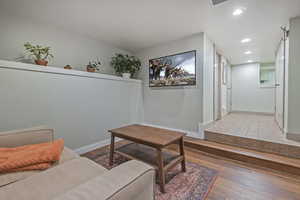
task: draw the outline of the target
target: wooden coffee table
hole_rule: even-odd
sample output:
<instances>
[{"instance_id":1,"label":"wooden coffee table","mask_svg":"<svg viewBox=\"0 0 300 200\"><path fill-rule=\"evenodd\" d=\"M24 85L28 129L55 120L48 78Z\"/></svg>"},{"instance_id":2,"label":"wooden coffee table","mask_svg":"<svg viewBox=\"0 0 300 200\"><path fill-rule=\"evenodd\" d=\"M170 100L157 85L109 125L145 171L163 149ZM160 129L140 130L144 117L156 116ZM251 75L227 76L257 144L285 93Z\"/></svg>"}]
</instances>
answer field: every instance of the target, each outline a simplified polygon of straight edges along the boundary
<instances>
[{"instance_id":1,"label":"wooden coffee table","mask_svg":"<svg viewBox=\"0 0 300 200\"><path fill-rule=\"evenodd\" d=\"M127 158L139 160L146 163L152 165L156 169L158 173L161 192L165 193L165 178L166 172L178 164L181 163L183 173L186 171L184 149L184 144L183 137L185 134L180 132L163 129L152 127L140 125L130 125L116 129L108 130L111 134L110 159L110 165L113 165L113 161L114 153L117 153ZM162 150L171 144L178 144L180 151L179 155L171 154ZM115 141L115 137L117 137L131 141L133 143L120 147L116 151L114 145Z\"/></svg>"}]
</instances>

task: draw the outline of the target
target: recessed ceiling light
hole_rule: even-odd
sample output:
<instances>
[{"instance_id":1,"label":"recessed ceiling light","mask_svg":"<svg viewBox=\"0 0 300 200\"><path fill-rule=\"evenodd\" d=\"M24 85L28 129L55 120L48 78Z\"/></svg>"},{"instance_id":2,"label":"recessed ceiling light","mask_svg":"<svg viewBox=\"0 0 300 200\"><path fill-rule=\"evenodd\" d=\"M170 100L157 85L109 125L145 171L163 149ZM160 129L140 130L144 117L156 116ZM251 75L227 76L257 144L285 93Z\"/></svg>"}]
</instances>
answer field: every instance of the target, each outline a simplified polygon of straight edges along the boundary
<instances>
[{"instance_id":1,"label":"recessed ceiling light","mask_svg":"<svg viewBox=\"0 0 300 200\"><path fill-rule=\"evenodd\" d=\"M238 16L242 14L244 12L243 9L239 8L233 11L235 12L231 13L235 16Z\"/></svg>"},{"instance_id":2,"label":"recessed ceiling light","mask_svg":"<svg viewBox=\"0 0 300 200\"><path fill-rule=\"evenodd\" d=\"M253 62L253 60L249 60L246 62L251 63Z\"/></svg>"},{"instance_id":3,"label":"recessed ceiling light","mask_svg":"<svg viewBox=\"0 0 300 200\"><path fill-rule=\"evenodd\" d=\"M241 42L242 43L246 43L251 42L251 39L249 38L244 38L246 39L242 39Z\"/></svg>"},{"instance_id":4,"label":"recessed ceiling light","mask_svg":"<svg viewBox=\"0 0 300 200\"><path fill-rule=\"evenodd\" d=\"M253 53L250 51L247 51L244 53L248 55L251 54Z\"/></svg>"}]
</instances>

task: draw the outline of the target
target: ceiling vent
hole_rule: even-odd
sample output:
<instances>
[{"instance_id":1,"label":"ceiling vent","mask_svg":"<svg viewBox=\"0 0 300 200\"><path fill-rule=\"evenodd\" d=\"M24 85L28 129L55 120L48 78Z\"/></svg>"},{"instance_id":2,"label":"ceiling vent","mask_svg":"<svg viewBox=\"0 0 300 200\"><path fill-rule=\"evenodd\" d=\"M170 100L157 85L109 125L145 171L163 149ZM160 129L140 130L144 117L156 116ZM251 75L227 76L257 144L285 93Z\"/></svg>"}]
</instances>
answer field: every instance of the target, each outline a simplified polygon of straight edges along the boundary
<instances>
[{"instance_id":1,"label":"ceiling vent","mask_svg":"<svg viewBox=\"0 0 300 200\"><path fill-rule=\"evenodd\" d=\"M214 6L225 2L228 0L212 0L212 3Z\"/></svg>"}]
</instances>

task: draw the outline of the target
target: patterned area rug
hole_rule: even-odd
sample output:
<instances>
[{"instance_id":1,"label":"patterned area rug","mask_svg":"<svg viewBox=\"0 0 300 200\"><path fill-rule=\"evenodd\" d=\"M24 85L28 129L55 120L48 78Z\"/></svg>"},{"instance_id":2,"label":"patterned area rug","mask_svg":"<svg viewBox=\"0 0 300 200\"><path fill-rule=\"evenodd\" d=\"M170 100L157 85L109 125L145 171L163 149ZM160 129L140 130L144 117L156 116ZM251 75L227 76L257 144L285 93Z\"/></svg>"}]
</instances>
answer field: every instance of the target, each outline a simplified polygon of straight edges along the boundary
<instances>
[{"instance_id":1,"label":"patterned area rug","mask_svg":"<svg viewBox=\"0 0 300 200\"><path fill-rule=\"evenodd\" d=\"M156 200L205 200L216 179L217 175L217 171L194 163L187 162L186 164L187 172L182 174L180 165L168 172L166 179L166 193L161 193L158 184L156 184L155 189L155 194ZM86 157L96 162L106 168L110 169L123 163L129 160L124 157L115 153L114 160L114 166L109 166L109 153L101 153L96 150L83 155Z\"/></svg>"}]
</instances>

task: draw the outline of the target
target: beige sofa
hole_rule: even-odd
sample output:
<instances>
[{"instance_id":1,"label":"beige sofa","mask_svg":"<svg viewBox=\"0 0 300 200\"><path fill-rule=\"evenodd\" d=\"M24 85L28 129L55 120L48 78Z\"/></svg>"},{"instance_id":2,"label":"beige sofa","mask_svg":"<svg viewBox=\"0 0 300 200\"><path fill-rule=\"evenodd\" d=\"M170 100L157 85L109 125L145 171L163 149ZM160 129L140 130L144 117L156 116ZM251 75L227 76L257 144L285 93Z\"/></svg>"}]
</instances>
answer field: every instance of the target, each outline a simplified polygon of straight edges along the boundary
<instances>
[{"instance_id":1,"label":"beige sofa","mask_svg":"<svg viewBox=\"0 0 300 200\"><path fill-rule=\"evenodd\" d=\"M65 148L58 164L47 170L39 172L22 172L6 174L0 174L0 199L5 200L94 200L154 200L154 182L155 172L153 168L143 163L136 161L130 161L123 164L110 170L106 169L94 162L86 158L81 157L69 149ZM0 133L0 147L12 147L29 144L34 144L53 140L53 130L42 128L31 129L7 132Z\"/></svg>"}]
</instances>

